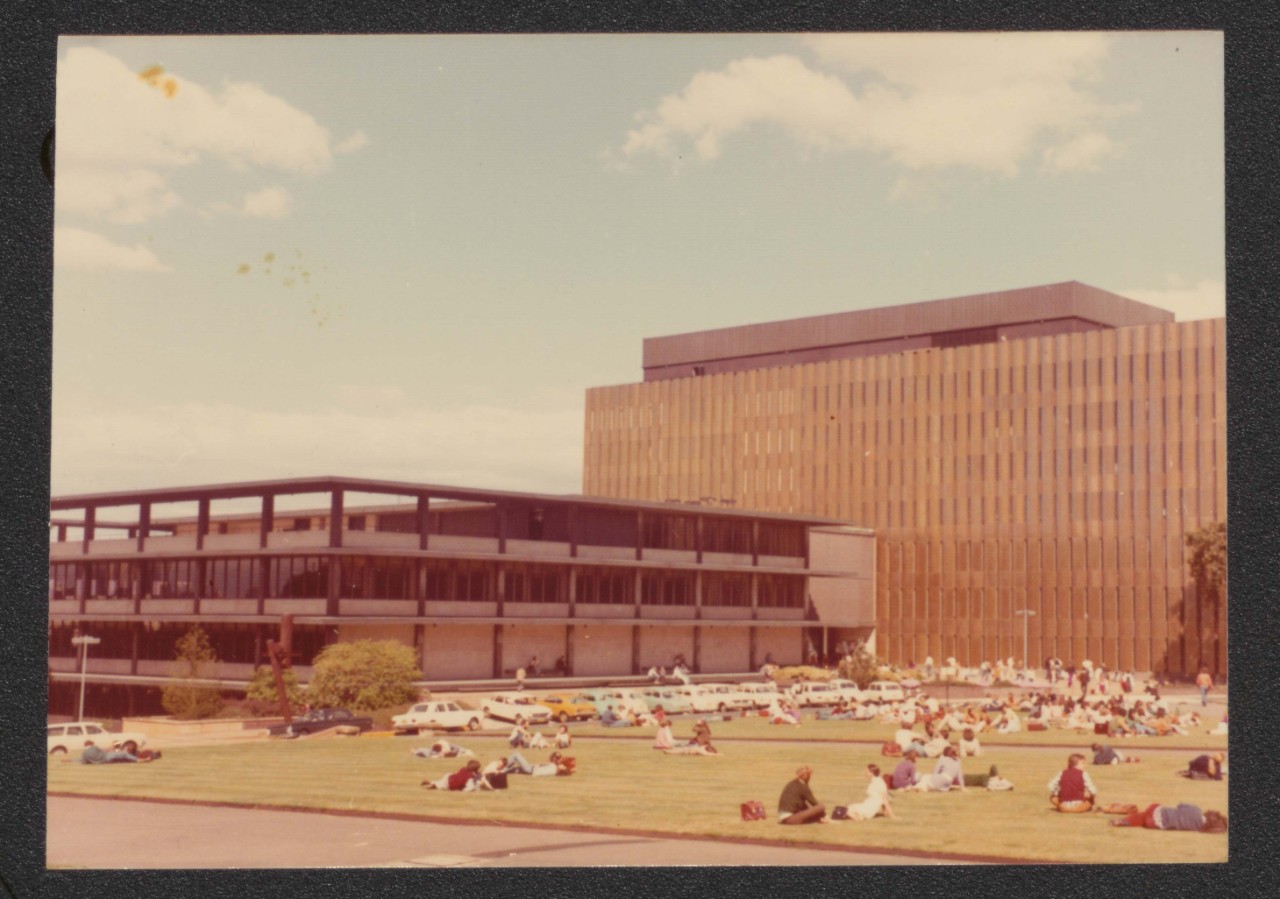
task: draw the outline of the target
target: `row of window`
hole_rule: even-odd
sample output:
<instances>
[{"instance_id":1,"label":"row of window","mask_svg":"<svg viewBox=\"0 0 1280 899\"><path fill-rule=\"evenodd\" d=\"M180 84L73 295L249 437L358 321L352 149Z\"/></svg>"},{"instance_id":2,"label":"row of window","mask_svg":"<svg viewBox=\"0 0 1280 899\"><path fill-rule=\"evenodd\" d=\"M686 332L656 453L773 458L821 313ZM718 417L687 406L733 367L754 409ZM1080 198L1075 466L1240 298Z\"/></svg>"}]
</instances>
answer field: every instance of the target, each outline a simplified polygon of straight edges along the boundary
<instances>
[{"instance_id":1,"label":"row of window","mask_svg":"<svg viewBox=\"0 0 1280 899\"><path fill-rule=\"evenodd\" d=\"M49 657L74 657L80 652L71 639L82 632L101 640L90 649L92 658L135 659L143 661L170 661L175 659L177 642L192 626L184 623L157 623L141 626L136 622L94 622L79 625L51 624L49 631ZM248 664L266 664L265 648L267 639L278 639L278 630L273 626L235 623L212 623L201 625L215 646L219 661ZM307 664L325 645L333 630L322 626L295 626L292 637L295 663Z\"/></svg>"},{"instance_id":2,"label":"row of window","mask_svg":"<svg viewBox=\"0 0 1280 899\"><path fill-rule=\"evenodd\" d=\"M513 563L497 565L476 561L347 556L336 559L324 556L291 556L285 557L189 559L98 562L61 562L50 565L49 599L180 598L324 598L328 595L331 565L337 561L338 597L346 599L365 598L450 601L496 601L499 592L498 573L503 575L505 602L568 603L571 571L565 566ZM694 605L696 577L701 574L704 606L751 606L751 577L758 578L758 605L764 607L803 608L805 576L743 573L640 570L639 575L640 602L649 605ZM576 602L604 604L635 604L636 570L580 565L572 570Z\"/></svg>"}]
</instances>

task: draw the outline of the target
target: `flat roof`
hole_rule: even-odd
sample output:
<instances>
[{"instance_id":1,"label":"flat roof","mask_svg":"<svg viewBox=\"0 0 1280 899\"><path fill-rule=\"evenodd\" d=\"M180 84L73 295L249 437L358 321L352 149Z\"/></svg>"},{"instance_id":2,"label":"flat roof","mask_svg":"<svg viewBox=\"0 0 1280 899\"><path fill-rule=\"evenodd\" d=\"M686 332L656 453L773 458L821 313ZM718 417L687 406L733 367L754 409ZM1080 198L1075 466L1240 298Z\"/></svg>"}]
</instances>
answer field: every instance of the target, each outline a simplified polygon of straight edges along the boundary
<instances>
[{"instance_id":1,"label":"flat roof","mask_svg":"<svg viewBox=\"0 0 1280 899\"><path fill-rule=\"evenodd\" d=\"M50 499L51 511L197 501L205 499L236 499L338 491L485 503L515 503L546 506L561 505L617 510L647 511L723 518L754 519L808 525L841 526L858 530L857 526L845 521L813 516L734 509L690 503L626 500L571 494L545 494L457 487L442 485L332 476L146 489L59 496ZM280 515L304 514L304 510L290 510ZM359 513L356 508L344 509L344 513Z\"/></svg>"},{"instance_id":2,"label":"flat roof","mask_svg":"<svg viewBox=\"0 0 1280 899\"><path fill-rule=\"evenodd\" d=\"M1075 319L1110 328L1173 322L1174 313L1075 281L883 307L692 332L644 339L643 364L644 369L920 336L1041 321Z\"/></svg>"}]
</instances>

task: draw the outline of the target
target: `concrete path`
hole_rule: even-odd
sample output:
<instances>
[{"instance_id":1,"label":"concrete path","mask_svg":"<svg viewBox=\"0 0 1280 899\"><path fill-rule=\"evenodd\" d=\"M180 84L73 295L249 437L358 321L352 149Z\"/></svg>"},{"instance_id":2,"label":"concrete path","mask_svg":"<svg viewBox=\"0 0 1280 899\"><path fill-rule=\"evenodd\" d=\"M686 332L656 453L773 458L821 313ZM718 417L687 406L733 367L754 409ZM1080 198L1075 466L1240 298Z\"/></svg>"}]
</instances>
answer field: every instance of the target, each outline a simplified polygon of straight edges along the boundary
<instances>
[{"instance_id":1,"label":"concrete path","mask_svg":"<svg viewBox=\"0 0 1280 899\"><path fill-rule=\"evenodd\" d=\"M512 827L391 820L377 817L231 808L199 805L51 796L48 800L47 866L51 868L106 869L445 867L524 867L744 865L914 865L955 864L951 861L881 853L771 846L698 839L660 839L633 835ZM770 838L778 825L760 821L760 837Z\"/></svg>"}]
</instances>

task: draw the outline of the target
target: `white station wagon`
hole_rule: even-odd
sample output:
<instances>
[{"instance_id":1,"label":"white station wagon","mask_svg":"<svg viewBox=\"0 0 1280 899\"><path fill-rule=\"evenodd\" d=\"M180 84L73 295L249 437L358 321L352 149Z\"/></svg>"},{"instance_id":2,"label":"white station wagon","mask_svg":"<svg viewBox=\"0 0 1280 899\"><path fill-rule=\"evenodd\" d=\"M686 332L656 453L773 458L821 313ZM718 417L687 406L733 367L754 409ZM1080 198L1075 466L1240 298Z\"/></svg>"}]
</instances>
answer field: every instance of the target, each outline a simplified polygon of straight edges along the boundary
<instances>
[{"instance_id":1,"label":"white station wagon","mask_svg":"<svg viewBox=\"0 0 1280 899\"><path fill-rule=\"evenodd\" d=\"M47 725L47 752L51 755L82 751L87 742L91 741L101 749L110 750L115 743L120 743L123 750L133 754L146 745L146 737L139 733L113 733L106 730L99 722L77 722L75 723Z\"/></svg>"},{"instance_id":2,"label":"white station wagon","mask_svg":"<svg viewBox=\"0 0 1280 899\"><path fill-rule=\"evenodd\" d=\"M430 701L416 704L404 713L393 717L392 722L395 733L417 734L421 729L442 730L453 730L464 729L473 731L479 729L482 717L480 712L463 709L453 701Z\"/></svg>"}]
</instances>

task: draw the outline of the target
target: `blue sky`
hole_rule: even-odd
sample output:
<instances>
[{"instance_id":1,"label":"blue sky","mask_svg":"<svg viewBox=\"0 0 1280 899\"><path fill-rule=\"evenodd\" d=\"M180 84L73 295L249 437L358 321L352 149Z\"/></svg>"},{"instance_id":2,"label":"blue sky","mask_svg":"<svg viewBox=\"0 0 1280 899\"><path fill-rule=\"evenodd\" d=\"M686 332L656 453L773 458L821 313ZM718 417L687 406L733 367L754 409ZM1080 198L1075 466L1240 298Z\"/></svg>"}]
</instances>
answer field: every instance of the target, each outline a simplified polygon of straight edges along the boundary
<instances>
[{"instance_id":1,"label":"blue sky","mask_svg":"<svg viewBox=\"0 0 1280 899\"><path fill-rule=\"evenodd\" d=\"M1074 279L1172 309L1181 321L1224 314L1223 55L1220 33L1103 34L62 38L59 48L54 306L53 493L331 474L549 492L580 490L583 392L590 386L639 381L642 337L938 298Z\"/></svg>"}]
</instances>

